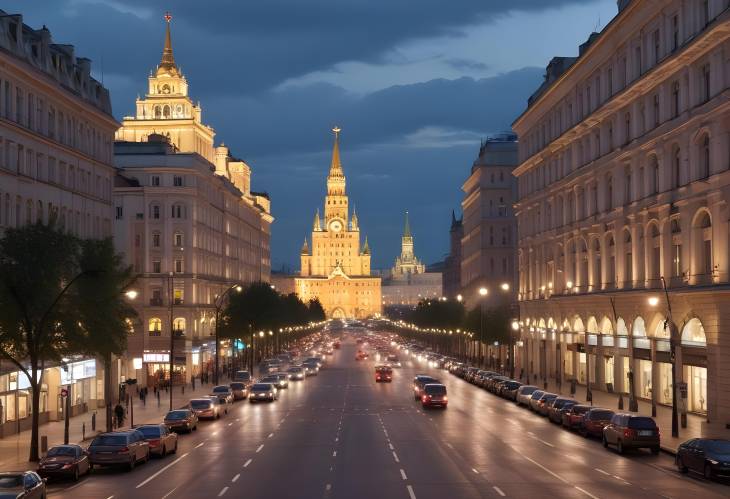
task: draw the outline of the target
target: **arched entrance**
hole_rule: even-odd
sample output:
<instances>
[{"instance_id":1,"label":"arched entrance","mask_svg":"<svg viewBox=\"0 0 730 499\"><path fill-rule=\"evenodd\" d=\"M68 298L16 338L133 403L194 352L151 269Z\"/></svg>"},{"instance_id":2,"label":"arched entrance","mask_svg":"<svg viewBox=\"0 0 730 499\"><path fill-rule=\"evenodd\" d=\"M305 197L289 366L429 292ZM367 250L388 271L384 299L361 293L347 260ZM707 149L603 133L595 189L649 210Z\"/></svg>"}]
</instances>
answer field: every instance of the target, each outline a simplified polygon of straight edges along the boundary
<instances>
[{"instance_id":1,"label":"arched entrance","mask_svg":"<svg viewBox=\"0 0 730 499\"><path fill-rule=\"evenodd\" d=\"M345 319L346 315L343 309L338 307L339 308L335 308L332 312L332 318L335 319Z\"/></svg>"}]
</instances>

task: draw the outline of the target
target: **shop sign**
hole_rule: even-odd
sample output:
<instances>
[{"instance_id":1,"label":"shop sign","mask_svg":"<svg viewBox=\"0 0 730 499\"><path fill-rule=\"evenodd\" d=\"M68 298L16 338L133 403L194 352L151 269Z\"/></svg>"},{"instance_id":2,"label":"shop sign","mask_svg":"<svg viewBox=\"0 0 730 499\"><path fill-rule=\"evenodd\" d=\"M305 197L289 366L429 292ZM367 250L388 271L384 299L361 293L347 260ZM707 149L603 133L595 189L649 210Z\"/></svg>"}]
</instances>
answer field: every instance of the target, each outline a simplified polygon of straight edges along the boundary
<instances>
[{"instance_id":1,"label":"shop sign","mask_svg":"<svg viewBox=\"0 0 730 499\"><path fill-rule=\"evenodd\" d=\"M143 353L143 362L148 363L169 363L170 358L169 353Z\"/></svg>"},{"instance_id":2,"label":"shop sign","mask_svg":"<svg viewBox=\"0 0 730 499\"><path fill-rule=\"evenodd\" d=\"M60 384L64 385L73 383L75 381L96 376L96 362L93 358L89 360L86 360L77 362L73 362L61 367L60 371L61 375L61 380Z\"/></svg>"},{"instance_id":3,"label":"shop sign","mask_svg":"<svg viewBox=\"0 0 730 499\"><path fill-rule=\"evenodd\" d=\"M683 382L680 382L676 384L680 392L680 397L684 399L686 399L688 395L688 387L687 383Z\"/></svg>"}]
</instances>

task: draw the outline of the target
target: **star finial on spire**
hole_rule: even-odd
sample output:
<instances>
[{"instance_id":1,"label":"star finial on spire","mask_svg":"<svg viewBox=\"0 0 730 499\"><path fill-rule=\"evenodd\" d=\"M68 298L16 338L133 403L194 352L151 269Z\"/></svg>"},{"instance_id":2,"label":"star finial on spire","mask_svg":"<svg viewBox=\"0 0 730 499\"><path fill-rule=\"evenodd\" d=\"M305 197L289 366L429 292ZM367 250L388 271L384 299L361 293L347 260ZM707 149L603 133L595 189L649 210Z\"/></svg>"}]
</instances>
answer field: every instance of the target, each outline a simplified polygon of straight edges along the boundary
<instances>
[{"instance_id":1,"label":"star finial on spire","mask_svg":"<svg viewBox=\"0 0 730 499\"><path fill-rule=\"evenodd\" d=\"M164 15L164 19L165 19L167 23L170 23L172 16L170 12L168 10Z\"/></svg>"},{"instance_id":2,"label":"star finial on spire","mask_svg":"<svg viewBox=\"0 0 730 499\"><path fill-rule=\"evenodd\" d=\"M335 126L332 130L335 134L336 138L338 138L340 131L341 133L341 128L337 126Z\"/></svg>"}]
</instances>

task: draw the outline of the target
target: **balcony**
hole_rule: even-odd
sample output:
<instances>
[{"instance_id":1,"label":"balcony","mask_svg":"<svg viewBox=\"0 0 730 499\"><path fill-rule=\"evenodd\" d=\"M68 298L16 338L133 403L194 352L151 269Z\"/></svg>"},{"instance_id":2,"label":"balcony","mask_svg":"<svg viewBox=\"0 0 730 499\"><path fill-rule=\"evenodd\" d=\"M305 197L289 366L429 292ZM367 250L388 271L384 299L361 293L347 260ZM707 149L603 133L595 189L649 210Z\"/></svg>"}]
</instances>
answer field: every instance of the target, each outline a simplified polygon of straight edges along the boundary
<instances>
[{"instance_id":1,"label":"balcony","mask_svg":"<svg viewBox=\"0 0 730 499\"><path fill-rule=\"evenodd\" d=\"M174 329L173 332L175 338L181 338L185 337L185 330L183 329Z\"/></svg>"},{"instance_id":2,"label":"balcony","mask_svg":"<svg viewBox=\"0 0 730 499\"><path fill-rule=\"evenodd\" d=\"M177 305L182 305L184 304L184 300L181 298L175 298L174 300L174 304Z\"/></svg>"}]
</instances>

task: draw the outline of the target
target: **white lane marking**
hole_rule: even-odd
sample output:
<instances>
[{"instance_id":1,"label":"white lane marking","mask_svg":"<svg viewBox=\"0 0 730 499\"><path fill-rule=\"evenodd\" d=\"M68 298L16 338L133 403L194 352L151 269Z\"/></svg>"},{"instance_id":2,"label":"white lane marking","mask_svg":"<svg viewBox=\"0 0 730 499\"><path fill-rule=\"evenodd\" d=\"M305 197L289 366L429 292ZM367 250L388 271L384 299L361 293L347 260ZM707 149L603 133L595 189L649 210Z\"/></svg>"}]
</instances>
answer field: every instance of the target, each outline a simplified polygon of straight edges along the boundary
<instances>
[{"instance_id":1,"label":"white lane marking","mask_svg":"<svg viewBox=\"0 0 730 499\"><path fill-rule=\"evenodd\" d=\"M240 420L240 418L236 418L236 422L239 422Z\"/></svg>"},{"instance_id":2,"label":"white lane marking","mask_svg":"<svg viewBox=\"0 0 730 499\"><path fill-rule=\"evenodd\" d=\"M603 470L598 468L594 468L596 472L597 470L598 472L608 476L610 475L609 473Z\"/></svg>"},{"instance_id":3,"label":"white lane marking","mask_svg":"<svg viewBox=\"0 0 730 499\"><path fill-rule=\"evenodd\" d=\"M214 436L218 434L218 431L215 431L210 435Z\"/></svg>"},{"instance_id":4,"label":"white lane marking","mask_svg":"<svg viewBox=\"0 0 730 499\"><path fill-rule=\"evenodd\" d=\"M479 473L477 469L473 468L472 467L472 471L476 474L477 474Z\"/></svg>"},{"instance_id":5,"label":"white lane marking","mask_svg":"<svg viewBox=\"0 0 730 499\"><path fill-rule=\"evenodd\" d=\"M161 498L161 499L165 499L171 495L177 488L178 487L175 487Z\"/></svg>"},{"instance_id":6,"label":"white lane marking","mask_svg":"<svg viewBox=\"0 0 730 499\"><path fill-rule=\"evenodd\" d=\"M332 456L335 457L337 456L337 452L336 450L334 451L333 452Z\"/></svg>"},{"instance_id":7,"label":"white lane marking","mask_svg":"<svg viewBox=\"0 0 730 499\"><path fill-rule=\"evenodd\" d=\"M446 442L446 445L452 449L454 448L452 444L448 442Z\"/></svg>"},{"instance_id":8,"label":"white lane marking","mask_svg":"<svg viewBox=\"0 0 730 499\"><path fill-rule=\"evenodd\" d=\"M244 465L243 464L243 468L245 468L249 466L251 464L252 460L253 459L248 459Z\"/></svg>"},{"instance_id":9,"label":"white lane marking","mask_svg":"<svg viewBox=\"0 0 730 499\"><path fill-rule=\"evenodd\" d=\"M392 452L395 462L399 463L400 462L398 457L395 451Z\"/></svg>"},{"instance_id":10,"label":"white lane marking","mask_svg":"<svg viewBox=\"0 0 730 499\"><path fill-rule=\"evenodd\" d=\"M582 492L593 499L600 499L596 496L576 485L575 488L576 489Z\"/></svg>"},{"instance_id":11,"label":"white lane marking","mask_svg":"<svg viewBox=\"0 0 730 499\"><path fill-rule=\"evenodd\" d=\"M612 475L614 478L618 480L623 482L625 484L629 485L630 483L626 480L623 478L616 475Z\"/></svg>"},{"instance_id":12,"label":"white lane marking","mask_svg":"<svg viewBox=\"0 0 730 499\"><path fill-rule=\"evenodd\" d=\"M402 477L402 478L404 481L408 479L407 478L405 471L402 469L400 469L400 473Z\"/></svg>"},{"instance_id":13,"label":"white lane marking","mask_svg":"<svg viewBox=\"0 0 730 499\"><path fill-rule=\"evenodd\" d=\"M229 487L226 486L218 493L218 497L220 497L222 496L228 491Z\"/></svg>"},{"instance_id":14,"label":"white lane marking","mask_svg":"<svg viewBox=\"0 0 730 499\"><path fill-rule=\"evenodd\" d=\"M521 456L548 473L558 479L564 483L568 484L568 481L561 476L534 460L518 451L518 452Z\"/></svg>"},{"instance_id":15,"label":"white lane marking","mask_svg":"<svg viewBox=\"0 0 730 499\"><path fill-rule=\"evenodd\" d=\"M538 438L536 439L540 441L540 442L550 447L553 447L554 449L554 445L548 442Z\"/></svg>"},{"instance_id":16,"label":"white lane marking","mask_svg":"<svg viewBox=\"0 0 730 499\"><path fill-rule=\"evenodd\" d=\"M240 474L241 473L237 474L233 477L231 481L233 482L231 483L235 483L240 477Z\"/></svg>"},{"instance_id":17,"label":"white lane marking","mask_svg":"<svg viewBox=\"0 0 730 499\"><path fill-rule=\"evenodd\" d=\"M493 488L500 496L505 497L506 495L499 487L495 486L493 486Z\"/></svg>"},{"instance_id":18,"label":"white lane marking","mask_svg":"<svg viewBox=\"0 0 730 499\"><path fill-rule=\"evenodd\" d=\"M186 453L181 456L152 475L142 482L136 486L137 490L151 481L165 471L176 464L188 455L188 453ZM109 499L111 498L106 498Z\"/></svg>"},{"instance_id":19,"label":"white lane marking","mask_svg":"<svg viewBox=\"0 0 730 499\"><path fill-rule=\"evenodd\" d=\"M410 498L411 499L416 499L416 496L412 486L408 484L407 488Z\"/></svg>"},{"instance_id":20,"label":"white lane marking","mask_svg":"<svg viewBox=\"0 0 730 499\"><path fill-rule=\"evenodd\" d=\"M394 450L394 448L392 444L392 443L387 444L389 445L390 450Z\"/></svg>"},{"instance_id":21,"label":"white lane marking","mask_svg":"<svg viewBox=\"0 0 730 499\"><path fill-rule=\"evenodd\" d=\"M255 452L258 453L261 451L264 446L264 444L261 444L256 450Z\"/></svg>"},{"instance_id":22,"label":"white lane marking","mask_svg":"<svg viewBox=\"0 0 730 499\"><path fill-rule=\"evenodd\" d=\"M233 424L231 421L230 424L229 422L227 426L229 426L229 427L233 425Z\"/></svg>"},{"instance_id":23,"label":"white lane marking","mask_svg":"<svg viewBox=\"0 0 730 499\"><path fill-rule=\"evenodd\" d=\"M339 439L337 436L335 439L335 442L338 442L339 440Z\"/></svg>"},{"instance_id":24,"label":"white lane marking","mask_svg":"<svg viewBox=\"0 0 730 499\"><path fill-rule=\"evenodd\" d=\"M330 491L332 487L332 485L328 483L327 485L326 483L326 488L325 486L326 491Z\"/></svg>"},{"instance_id":25,"label":"white lane marking","mask_svg":"<svg viewBox=\"0 0 730 499\"><path fill-rule=\"evenodd\" d=\"M195 448L199 448L203 446L204 444L205 446L205 442L202 442L198 444Z\"/></svg>"},{"instance_id":26,"label":"white lane marking","mask_svg":"<svg viewBox=\"0 0 730 499\"><path fill-rule=\"evenodd\" d=\"M105 499L113 499L114 497L114 495L112 495L107 498Z\"/></svg>"},{"instance_id":27,"label":"white lane marking","mask_svg":"<svg viewBox=\"0 0 730 499\"><path fill-rule=\"evenodd\" d=\"M274 435L274 433L270 433L268 436L268 438L272 438Z\"/></svg>"}]
</instances>

